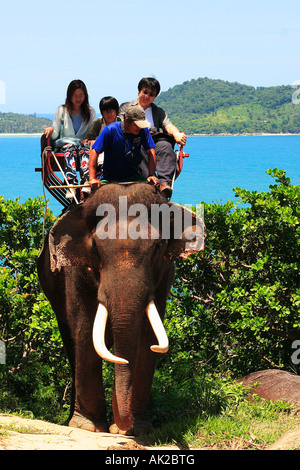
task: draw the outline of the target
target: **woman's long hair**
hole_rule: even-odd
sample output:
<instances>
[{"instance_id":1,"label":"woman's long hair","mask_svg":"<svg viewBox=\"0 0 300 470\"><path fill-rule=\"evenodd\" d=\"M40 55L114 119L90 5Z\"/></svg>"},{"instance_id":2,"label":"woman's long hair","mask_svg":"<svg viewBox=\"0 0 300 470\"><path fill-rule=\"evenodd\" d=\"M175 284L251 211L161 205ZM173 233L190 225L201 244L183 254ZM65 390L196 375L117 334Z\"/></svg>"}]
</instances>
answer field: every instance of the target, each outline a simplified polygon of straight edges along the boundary
<instances>
[{"instance_id":1,"label":"woman's long hair","mask_svg":"<svg viewBox=\"0 0 300 470\"><path fill-rule=\"evenodd\" d=\"M67 94L65 104L67 110L70 116L72 115L72 103L71 99L73 95L73 94L77 89L81 89L84 93L85 97L84 101L81 106L81 114L83 118L84 121L88 122L90 119L90 109L87 89L86 86L83 81L77 79L70 82L70 83L67 90Z\"/></svg>"}]
</instances>

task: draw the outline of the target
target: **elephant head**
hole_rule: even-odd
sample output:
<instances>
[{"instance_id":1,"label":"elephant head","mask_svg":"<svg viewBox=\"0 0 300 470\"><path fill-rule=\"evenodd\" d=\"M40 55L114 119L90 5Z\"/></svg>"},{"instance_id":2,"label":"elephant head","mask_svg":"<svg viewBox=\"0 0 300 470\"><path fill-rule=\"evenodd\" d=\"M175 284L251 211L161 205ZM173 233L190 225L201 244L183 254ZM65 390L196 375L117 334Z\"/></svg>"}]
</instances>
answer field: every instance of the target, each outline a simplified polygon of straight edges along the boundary
<instances>
[{"instance_id":1,"label":"elephant head","mask_svg":"<svg viewBox=\"0 0 300 470\"><path fill-rule=\"evenodd\" d=\"M163 324L166 301L174 277L174 260L204 249L205 229L203 220L183 206L167 202L156 188L146 183L129 184L111 184L101 187L83 204L73 208L58 220L49 233L48 244L39 260L39 274L42 286L57 316L73 371L75 384L75 412L93 422L104 419L96 404L95 391L90 389L97 382L88 377L87 366L91 368L90 375L96 374L96 356L115 363L115 382L113 396L114 419L119 429L125 431L134 428L135 423L144 416L149 399L157 352L162 353L168 351L168 340ZM81 384L84 380L90 383L90 388ZM114 345L114 353L108 350ZM101 387L97 384L99 396Z\"/></svg>"}]
</instances>

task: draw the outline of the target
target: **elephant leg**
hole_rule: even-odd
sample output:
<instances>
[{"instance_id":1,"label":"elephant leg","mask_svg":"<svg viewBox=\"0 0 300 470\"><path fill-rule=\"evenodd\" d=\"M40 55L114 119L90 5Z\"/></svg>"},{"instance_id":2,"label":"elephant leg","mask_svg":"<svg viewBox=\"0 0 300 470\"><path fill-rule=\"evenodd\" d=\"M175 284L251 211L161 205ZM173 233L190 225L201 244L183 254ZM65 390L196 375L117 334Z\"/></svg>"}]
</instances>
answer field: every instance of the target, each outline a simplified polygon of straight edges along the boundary
<instances>
[{"instance_id":1,"label":"elephant leg","mask_svg":"<svg viewBox=\"0 0 300 470\"><path fill-rule=\"evenodd\" d=\"M102 378L102 361L96 353L92 346L82 339L81 344L74 340L74 332L70 330L69 326L62 323L58 317L58 322L61 334L71 368L73 381L72 388L72 396L70 414L66 424L72 427L80 428L94 432L107 432L106 413L105 395ZM88 345L82 348L82 344Z\"/></svg>"},{"instance_id":2,"label":"elephant leg","mask_svg":"<svg viewBox=\"0 0 300 470\"><path fill-rule=\"evenodd\" d=\"M69 426L76 427L94 432L107 432L106 411L105 394L102 377L102 361L96 353L90 341L84 341L79 333L79 337L75 343L76 347L75 358L75 367L74 376L75 390L74 413L69 423ZM91 337L91 333L87 335Z\"/></svg>"},{"instance_id":3,"label":"elephant leg","mask_svg":"<svg viewBox=\"0 0 300 470\"><path fill-rule=\"evenodd\" d=\"M59 293L52 299L60 330L63 341L71 367L73 380L73 394L71 412L68 425L92 431L107 431L105 397L102 379L102 360L97 354L92 343L92 326L97 303L93 300L96 295L96 289L94 297L87 288L90 280L88 276L89 272L76 267L65 267L57 281L59 288Z\"/></svg>"}]
</instances>

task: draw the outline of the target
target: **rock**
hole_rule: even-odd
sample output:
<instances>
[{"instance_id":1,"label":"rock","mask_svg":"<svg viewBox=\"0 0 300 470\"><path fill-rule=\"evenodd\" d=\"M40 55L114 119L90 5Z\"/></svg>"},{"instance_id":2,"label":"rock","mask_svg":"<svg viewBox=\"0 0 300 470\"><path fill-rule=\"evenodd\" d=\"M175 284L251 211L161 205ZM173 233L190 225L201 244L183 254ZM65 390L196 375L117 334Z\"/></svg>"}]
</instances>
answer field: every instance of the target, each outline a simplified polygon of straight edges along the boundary
<instances>
[{"instance_id":1,"label":"rock","mask_svg":"<svg viewBox=\"0 0 300 470\"><path fill-rule=\"evenodd\" d=\"M300 376L284 371L276 369L268 369L270 370L265 370L254 372L238 380L241 383L246 386L250 386L251 392L262 398L278 401L282 400L296 405L300 405ZM252 384L254 388L251 388Z\"/></svg>"},{"instance_id":2,"label":"rock","mask_svg":"<svg viewBox=\"0 0 300 470\"><path fill-rule=\"evenodd\" d=\"M297 426L297 427L289 431L284 434L276 441L272 444L273 445L268 446L266 450L299 450L300 448L300 426Z\"/></svg>"},{"instance_id":3,"label":"rock","mask_svg":"<svg viewBox=\"0 0 300 470\"><path fill-rule=\"evenodd\" d=\"M298 409L300 405L300 376L284 371L276 369L268 369L270 370L265 370L254 372L238 380L238 382L250 387L251 392L260 397L266 399L277 401L283 400L294 405ZM298 426L284 434L276 441L271 445L266 448L266 450L285 450L300 449L300 426Z\"/></svg>"}]
</instances>

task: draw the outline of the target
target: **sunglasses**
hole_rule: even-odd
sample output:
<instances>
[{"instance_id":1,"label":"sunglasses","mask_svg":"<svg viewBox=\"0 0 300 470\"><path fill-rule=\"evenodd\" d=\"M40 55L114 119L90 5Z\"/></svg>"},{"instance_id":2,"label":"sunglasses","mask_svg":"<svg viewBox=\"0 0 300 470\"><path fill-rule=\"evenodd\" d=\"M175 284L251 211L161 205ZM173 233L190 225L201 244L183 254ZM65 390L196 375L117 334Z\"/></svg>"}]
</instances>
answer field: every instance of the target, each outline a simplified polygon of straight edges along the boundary
<instances>
[{"instance_id":1,"label":"sunglasses","mask_svg":"<svg viewBox=\"0 0 300 470\"><path fill-rule=\"evenodd\" d=\"M155 97L156 95L156 94L147 90L142 90L142 93L145 95L149 95L151 97Z\"/></svg>"},{"instance_id":2,"label":"sunglasses","mask_svg":"<svg viewBox=\"0 0 300 470\"><path fill-rule=\"evenodd\" d=\"M112 114L112 113L116 113L118 112L114 109L110 109L103 111L103 113Z\"/></svg>"}]
</instances>

